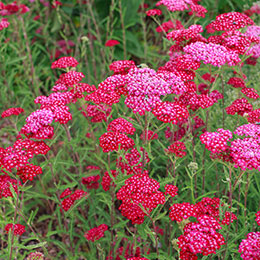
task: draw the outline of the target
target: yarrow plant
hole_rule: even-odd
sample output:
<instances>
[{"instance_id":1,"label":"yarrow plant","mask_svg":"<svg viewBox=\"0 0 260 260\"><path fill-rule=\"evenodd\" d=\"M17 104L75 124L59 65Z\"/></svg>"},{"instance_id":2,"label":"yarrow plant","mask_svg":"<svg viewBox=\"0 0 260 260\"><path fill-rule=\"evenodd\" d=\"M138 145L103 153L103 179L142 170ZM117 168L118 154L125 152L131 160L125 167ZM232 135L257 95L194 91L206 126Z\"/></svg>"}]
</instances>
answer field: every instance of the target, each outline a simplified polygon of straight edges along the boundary
<instances>
[{"instance_id":1,"label":"yarrow plant","mask_svg":"<svg viewBox=\"0 0 260 260\"><path fill-rule=\"evenodd\" d=\"M224 13L215 13L207 2L208 10L203 6L206 1L190 0L163 0L141 4L136 1L110 1L102 6L91 1L73 1L68 8L67 3L30 0L28 6L17 2L7 4L0 2L1 60L2 89L0 132L0 179L1 221L0 250L2 259L104 259L108 260L179 259L186 260L209 259L260 259L259 240L260 210L259 206L260 128L259 92L257 87L260 32L258 24L259 2L243 12L235 10ZM50 28L49 18L54 21L54 26ZM100 10L106 5L108 12ZM223 10L220 3L217 10Z\"/></svg>"}]
</instances>

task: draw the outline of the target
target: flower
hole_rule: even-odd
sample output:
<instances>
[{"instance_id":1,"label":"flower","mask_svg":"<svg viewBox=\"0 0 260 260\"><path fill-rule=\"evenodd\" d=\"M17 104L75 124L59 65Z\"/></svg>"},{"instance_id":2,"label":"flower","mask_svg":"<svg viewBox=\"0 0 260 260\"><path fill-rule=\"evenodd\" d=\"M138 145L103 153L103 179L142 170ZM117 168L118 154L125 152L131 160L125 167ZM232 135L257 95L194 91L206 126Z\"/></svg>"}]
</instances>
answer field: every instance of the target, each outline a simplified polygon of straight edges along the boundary
<instances>
[{"instance_id":1,"label":"flower","mask_svg":"<svg viewBox=\"0 0 260 260\"><path fill-rule=\"evenodd\" d=\"M166 184L164 188L165 188L165 195L169 194L171 197L175 197L178 193L176 192L178 192L178 188L174 185L172 185Z\"/></svg>"},{"instance_id":2,"label":"flower","mask_svg":"<svg viewBox=\"0 0 260 260\"><path fill-rule=\"evenodd\" d=\"M44 255L40 252L33 252L29 254L25 260L44 260Z\"/></svg>"},{"instance_id":3,"label":"flower","mask_svg":"<svg viewBox=\"0 0 260 260\"><path fill-rule=\"evenodd\" d=\"M146 15L149 16L154 16L158 15L158 16L162 14L162 11L158 9L151 9L147 11L146 10Z\"/></svg>"},{"instance_id":4,"label":"flower","mask_svg":"<svg viewBox=\"0 0 260 260\"><path fill-rule=\"evenodd\" d=\"M187 108L183 105L179 103L175 103L167 101L165 102L158 103L154 110L152 112L156 117L159 120L165 123L168 123L177 124L182 121L188 118L189 117L189 113Z\"/></svg>"},{"instance_id":5,"label":"flower","mask_svg":"<svg viewBox=\"0 0 260 260\"><path fill-rule=\"evenodd\" d=\"M19 107L17 108L10 108L2 112L1 117L3 118L8 117L12 115L18 115L24 112L24 109Z\"/></svg>"},{"instance_id":6,"label":"flower","mask_svg":"<svg viewBox=\"0 0 260 260\"><path fill-rule=\"evenodd\" d=\"M14 232L14 235L22 235L25 231L25 226L20 224L14 224L10 223L6 225L5 228L5 230L8 234L10 230Z\"/></svg>"},{"instance_id":7,"label":"flower","mask_svg":"<svg viewBox=\"0 0 260 260\"><path fill-rule=\"evenodd\" d=\"M109 227L105 224L102 224L97 227L91 229L84 234L84 237L88 240L93 242L98 240L103 237L104 237L104 233L108 228Z\"/></svg>"},{"instance_id":8,"label":"flower","mask_svg":"<svg viewBox=\"0 0 260 260\"><path fill-rule=\"evenodd\" d=\"M100 176L98 175L94 175L96 176L83 177L81 181L83 185L84 185L89 189L98 189L99 185L99 182L98 182L100 178Z\"/></svg>"},{"instance_id":9,"label":"flower","mask_svg":"<svg viewBox=\"0 0 260 260\"><path fill-rule=\"evenodd\" d=\"M120 145L120 149L129 150L127 149L133 148L133 147L135 144L133 140L126 135L122 133L116 132L106 132L99 138L100 144L100 146L103 150L103 152L116 151L120 150L119 149L119 145Z\"/></svg>"},{"instance_id":10,"label":"flower","mask_svg":"<svg viewBox=\"0 0 260 260\"><path fill-rule=\"evenodd\" d=\"M76 190L73 192L69 189L71 188L68 188L63 191L64 192L60 195L60 199L63 199L61 205L62 209L66 211L68 211L74 203L75 201L80 199L86 196L87 196L88 193L82 190Z\"/></svg>"},{"instance_id":11,"label":"flower","mask_svg":"<svg viewBox=\"0 0 260 260\"><path fill-rule=\"evenodd\" d=\"M215 21L211 22L210 24L206 26L208 33L213 33L216 31L227 31L239 29L249 25L254 25L254 21L244 14L237 12L231 12L229 13L225 13L221 14L216 17Z\"/></svg>"},{"instance_id":12,"label":"flower","mask_svg":"<svg viewBox=\"0 0 260 260\"><path fill-rule=\"evenodd\" d=\"M177 157L183 158L186 154L187 153L183 151L187 148L183 142L177 141L175 142L168 147L165 151L167 152L165 153L173 154Z\"/></svg>"},{"instance_id":13,"label":"flower","mask_svg":"<svg viewBox=\"0 0 260 260\"><path fill-rule=\"evenodd\" d=\"M199 61L203 61L204 64L211 64L214 66L220 67L227 63L229 66L233 66L240 62L241 61L237 53L236 53L231 50L230 50L225 47L218 44L210 43L199 42L195 42L187 46L183 49L185 53L191 54L194 60Z\"/></svg>"},{"instance_id":14,"label":"flower","mask_svg":"<svg viewBox=\"0 0 260 260\"><path fill-rule=\"evenodd\" d=\"M111 39L107 41L106 40L105 46L108 47L112 47L116 45L120 44L120 42L116 40Z\"/></svg>"},{"instance_id":15,"label":"flower","mask_svg":"<svg viewBox=\"0 0 260 260\"><path fill-rule=\"evenodd\" d=\"M56 68L60 68L75 67L78 65L78 61L74 58L70 56L68 57L62 57L52 63L51 67L52 69Z\"/></svg>"},{"instance_id":16,"label":"flower","mask_svg":"<svg viewBox=\"0 0 260 260\"><path fill-rule=\"evenodd\" d=\"M118 118L109 123L108 128L107 126L107 131L110 132L115 132L127 134L133 135L136 129L134 128L132 123L123 118Z\"/></svg>"},{"instance_id":17,"label":"flower","mask_svg":"<svg viewBox=\"0 0 260 260\"><path fill-rule=\"evenodd\" d=\"M133 224L140 224L144 222L144 217L148 214L150 214L153 209L157 207L158 204L165 204L165 199L164 194L158 190L160 186L156 180L152 179L146 174L136 174L125 181L125 185L118 191L116 195L118 200L122 200L122 203L119 208L123 216L124 216L131 220ZM141 203L142 207L139 207Z\"/></svg>"},{"instance_id":18,"label":"flower","mask_svg":"<svg viewBox=\"0 0 260 260\"><path fill-rule=\"evenodd\" d=\"M242 240L242 242L240 243L238 252L241 253L241 258L245 260L258 259L260 258L260 252L259 248L260 238L260 232L252 232L248 234L247 233L247 238Z\"/></svg>"}]
</instances>

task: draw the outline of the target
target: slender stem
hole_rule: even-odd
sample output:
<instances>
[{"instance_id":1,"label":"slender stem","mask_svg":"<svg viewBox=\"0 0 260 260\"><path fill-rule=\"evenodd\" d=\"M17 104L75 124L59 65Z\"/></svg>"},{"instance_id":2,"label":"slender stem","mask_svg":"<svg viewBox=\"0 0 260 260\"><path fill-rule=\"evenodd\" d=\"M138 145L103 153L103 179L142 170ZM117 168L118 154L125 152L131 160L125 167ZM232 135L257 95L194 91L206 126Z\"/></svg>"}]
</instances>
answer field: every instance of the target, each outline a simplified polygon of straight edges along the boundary
<instances>
[{"instance_id":1,"label":"slender stem","mask_svg":"<svg viewBox=\"0 0 260 260\"><path fill-rule=\"evenodd\" d=\"M225 111L226 113L225 108L225 101L224 96L225 92L224 87L225 83L224 81L223 74L221 74L222 90L223 99L222 100L222 126L224 130L225 126Z\"/></svg>"},{"instance_id":2,"label":"slender stem","mask_svg":"<svg viewBox=\"0 0 260 260\"><path fill-rule=\"evenodd\" d=\"M232 174L231 165L229 165L228 169L229 167L229 202L231 209L232 207ZM226 246L223 256L223 260L225 260L225 258L227 251L228 247L229 233L231 225L229 225L227 234L226 241L225 239Z\"/></svg>"},{"instance_id":3,"label":"slender stem","mask_svg":"<svg viewBox=\"0 0 260 260\"><path fill-rule=\"evenodd\" d=\"M11 247L9 256L9 260L12 260L13 245L14 241L14 227L16 223L16 219L18 210L19 194L19 189L17 192L15 206L14 218L13 222L12 231L11 243Z\"/></svg>"},{"instance_id":4,"label":"slender stem","mask_svg":"<svg viewBox=\"0 0 260 260\"><path fill-rule=\"evenodd\" d=\"M206 152L206 148L204 145L204 148L202 160L202 168L203 166L202 175L202 193L204 193L205 189L205 158ZM209 112L207 109L206 114L206 131L208 131L208 122L209 116Z\"/></svg>"},{"instance_id":5,"label":"slender stem","mask_svg":"<svg viewBox=\"0 0 260 260\"><path fill-rule=\"evenodd\" d=\"M247 198L249 186L250 183L249 172L247 172L247 178L245 190L244 206L244 215L245 219L246 217L247 208L246 210L247 203Z\"/></svg>"},{"instance_id":6,"label":"slender stem","mask_svg":"<svg viewBox=\"0 0 260 260\"><path fill-rule=\"evenodd\" d=\"M119 7L120 17L122 30L123 42L124 57L125 61L127 56L126 47L126 36L125 29L124 20L123 13L122 4L122 0L119 0Z\"/></svg>"}]
</instances>

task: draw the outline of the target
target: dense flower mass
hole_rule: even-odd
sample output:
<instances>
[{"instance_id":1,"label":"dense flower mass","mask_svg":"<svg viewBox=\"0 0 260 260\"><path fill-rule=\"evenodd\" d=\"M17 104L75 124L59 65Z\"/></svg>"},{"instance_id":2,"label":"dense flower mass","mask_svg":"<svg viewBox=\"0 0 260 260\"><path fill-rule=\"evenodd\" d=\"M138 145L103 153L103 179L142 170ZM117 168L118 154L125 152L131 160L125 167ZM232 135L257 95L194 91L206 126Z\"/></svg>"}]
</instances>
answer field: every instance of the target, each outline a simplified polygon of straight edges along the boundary
<instances>
[{"instance_id":1,"label":"dense flower mass","mask_svg":"<svg viewBox=\"0 0 260 260\"><path fill-rule=\"evenodd\" d=\"M242 240L242 241L239 246L239 253L241 253L241 257L243 260L247 260L260 259L260 252L259 248L260 240L260 232L252 232L248 234L247 233L247 238Z\"/></svg>"},{"instance_id":2,"label":"dense flower mass","mask_svg":"<svg viewBox=\"0 0 260 260\"><path fill-rule=\"evenodd\" d=\"M120 149L129 150L127 149L133 148L133 147L135 144L133 140L126 135L122 133L116 132L106 132L99 138L100 144L100 146L103 150L103 152L116 151L118 151L120 146Z\"/></svg>"},{"instance_id":3,"label":"dense flower mass","mask_svg":"<svg viewBox=\"0 0 260 260\"><path fill-rule=\"evenodd\" d=\"M10 24L6 18L2 18L0 22L0 31L4 29L5 28L7 28Z\"/></svg>"},{"instance_id":4,"label":"dense flower mass","mask_svg":"<svg viewBox=\"0 0 260 260\"><path fill-rule=\"evenodd\" d=\"M20 224L8 224L5 226L5 230L8 234L11 230L11 233L13 230L14 234L14 235L19 236L17 235L21 236L25 231L25 226Z\"/></svg>"},{"instance_id":5,"label":"dense flower mass","mask_svg":"<svg viewBox=\"0 0 260 260\"><path fill-rule=\"evenodd\" d=\"M167 102L162 102L158 104L152 112L156 117L159 120L165 123L168 123L177 124L182 121L188 118L189 114L188 109L184 106L183 105L178 103L174 103L166 101Z\"/></svg>"},{"instance_id":6,"label":"dense flower mass","mask_svg":"<svg viewBox=\"0 0 260 260\"><path fill-rule=\"evenodd\" d=\"M127 79L127 89L128 93L125 102L126 106L132 109L134 113L139 113L140 115L144 115L145 111L151 111L155 107L157 103L161 102L160 96L164 96L167 94L171 94L170 84L168 83L153 70L148 68L134 68L129 71Z\"/></svg>"},{"instance_id":7,"label":"dense flower mass","mask_svg":"<svg viewBox=\"0 0 260 260\"><path fill-rule=\"evenodd\" d=\"M229 12L231 13L226 13L218 15L215 20L205 27L207 28L208 33L213 33L216 31L226 31L239 29L249 25L254 25L254 24L253 20L248 17L247 15L237 12Z\"/></svg>"},{"instance_id":8,"label":"dense flower mass","mask_svg":"<svg viewBox=\"0 0 260 260\"><path fill-rule=\"evenodd\" d=\"M122 203L119 208L123 216L124 216L131 220L133 224L139 224L143 223L145 216L151 213L152 210L157 207L158 204L165 204L165 199L164 194L158 190L160 186L156 180L152 179L146 174L138 174L131 177L125 181L125 185L117 192L117 199L122 200ZM139 206L141 203L142 207Z\"/></svg>"},{"instance_id":9,"label":"dense flower mass","mask_svg":"<svg viewBox=\"0 0 260 260\"><path fill-rule=\"evenodd\" d=\"M185 156L186 154L186 152L184 151L186 148L185 144L183 142L177 141L175 142L166 149L166 152L170 154L174 154L176 157L180 157L181 158Z\"/></svg>"},{"instance_id":10,"label":"dense flower mass","mask_svg":"<svg viewBox=\"0 0 260 260\"><path fill-rule=\"evenodd\" d=\"M24 109L23 109L19 107L17 108L10 108L2 112L1 117L3 118L8 117L12 115L18 115L24 112Z\"/></svg>"},{"instance_id":11,"label":"dense flower mass","mask_svg":"<svg viewBox=\"0 0 260 260\"><path fill-rule=\"evenodd\" d=\"M103 237L104 237L104 233L107 229L108 231L108 226L106 224L102 224L98 226L99 227L93 228L91 229L84 234L84 237L88 240L93 242L98 240Z\"/></svg>"},{"instance_id":12,"label":"dense flower mass","mask_svg":"<svg viewBox=\"0 0 260 260\"><path fill-rule=\"evenodd\" d=\"M13 179L6 175L0 175L0 199L4 197L6 198L9 197L13 197L13 195L11 191L10 186L12 185L14 192L17 192L17 181Z\"/></svg>"},{"instance_id":13,"label":"dense flower mass","mask_svg":"<svg viewBox=\"0 0 260 260\"><path fill-rule=\"evenodd\" d=\"M189 223L185 226L184 230L184 234L178 238L178 245L181 250L180 254L180 258L184 260L193 259L198 259L197 254L201 254L205 256L211 254L215 254L216 250L220 249L221 245L225 245L225 240L223 236L215 230L222 228L216 221L213 217L205 216L201 216L203 217L198 218L198 222L193 223Z\"/></svg>"},{"instance_id":14,"label":"dense flower mass","mask_svg":"<svg viewBox=\"0 0 260 260\"><path fill-rule=\"evenodd\" d=\"M113 132L117 132L127 134L133 135L136 129L134 128L132 123L123 118L117 118L110 123L107 128L107 131Z\"/></svg>"},{"instance_id":15,"label":"dense flower mass","mask_svg":"<svg viewBox=\"0 0 260 260\"><path fill-rule=\"evenodd\" d=\"M203 133L200 137L201 142L206 145L206 149L210 150L213 153L220 153L224 151L228 148L228 144L227 143L232 137L232 132L231 132L228 130L218 129L218 132L207 132Z\"/></svg>"},{"instance_id":16,"label":"dense flower mass","mask_svg":"<svg viewBox=\"0 0 260 260\"><path fill-rule=\"evenodd\" d=\"M69 189L71 188L68 188L64 190L60 196L60 199L62 199L61 206L64 211L67 211L72 207L76 200L78 200L84 197L85 196L87 196L87 192L86 192L82 190L76 190L73 192Z\"/></svg>"},{"instance_id":17,"label":"dense flower mass","mask_svg":"<svg viewBox=\"0 0 260 260\"><path fill-rule=\"evenodd\" d=\"M184 48L184 52L189 54L192 55L193 59L197 61L201 61L206 64L211 64L214 66L220 67L227 63L229 66L233 66L240 62L241 61L237 53L227 49L227 48L218 44L210 43L198 42L194 42L196 43L192 43Z\"/></svg>"},{"instance_id":18,"label":"dense flower mass","mask_svg":"<svg viewBox=\"0 0 260 260\"><path fill-rule=\"evenodd\" d=\"M120 44L120 42L116 40L111 39L107 41L106 40L105 46L108 47L112 47L116 45Z\"/></svg>"},{"instance_id":19,"label":"dense flower mass","mask_svg":"<svg viewBox=\"0 0 260 260\"><path fill-rule=\"evenodd\" d=\"M75 58L71 57L63 57L61 58L60 58L52 63L51 67L52 69L59 68L76 67L78 65L78 61Z\"/></svg>"},{"instance_id":20,"label":"dense flower mass","mask_svg":"<svg viewBox=\"0 0 260 260\"><path fill-rule=\"evenodd\" d=\"M158 16L162 14L162 11L158 9L151 9L147 11L146 12L147 16L154 16L158 15Z\"/></svg>"}]
</instances>

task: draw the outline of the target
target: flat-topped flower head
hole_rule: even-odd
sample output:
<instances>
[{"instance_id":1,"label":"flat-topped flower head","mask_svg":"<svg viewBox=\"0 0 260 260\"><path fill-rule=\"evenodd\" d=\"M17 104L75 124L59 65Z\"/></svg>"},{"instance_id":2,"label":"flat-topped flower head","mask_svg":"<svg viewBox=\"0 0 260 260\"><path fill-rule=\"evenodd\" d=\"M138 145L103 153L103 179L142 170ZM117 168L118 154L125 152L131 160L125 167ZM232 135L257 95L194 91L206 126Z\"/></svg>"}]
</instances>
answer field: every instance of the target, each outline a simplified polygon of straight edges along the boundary
<instances>
[{"instance_id":1,"label":"flat-topped flower head","mask_svg":"<svg viewBox=\"0 0 260 260\"><path fill-rule=\"evenodd\" d=\"M130 70L127 76L127 89L128 93L125 102L126 106L132 109L134 113L139 113L140 115L144 115L146 111L151 111L155 107L157 103L161 101L160 97L167 94L171 94L170 84L167 82L159 75L153 70L149 68L135 68Z\"/></svg>"},{"instance_id":2,"label":"flat-topped flower head","mask_svg":"<svg viewBox=\"0 0 260 260\"><path fill-rule=\"evenodd\" d=\"M204 63L205 64L212 64L213 66L220 67L226 64L230 66L234 66L240 62L241 61L237 53L227 49L227 48L218 44L210 43L198 42L194 42L196 43L192 43L184 48L184 52L188 53L188 54L192 55L193 59L200 62L200 61Z\"/></svg>"},{"instance_id":3,"label":"flat-topped flower head","mask_svg":"<svg viewBox=\"0 0 260 260\"><path fill-rule=\"evenodd\" d=\"M237 113L237 114L242 116L246 113L253 111L253 107L252 104L249 103L247 99L243 98L239 99L235 99L237 100L233 101L231 105L225 108L227 114L234 115Z\"/></svg>"},{"instance_id":4,"label":"flat-topped flower head","mask_svg":"<svg viewBox=\"0 0 260 260\"><path fill-rule=\"evenodd\" d=\"M57 68L61 68L76 67L78 65L78 61L74 58L70 56L68 57L62 57L52 63L51 68L53 69Z\"/></svg>"},{"instance_id":5,"label":"flat-topped flower head","mask_svg":"<svg viewBox=\"0 0 260 260\"><path fill-rule=\"evenodd\" d=\"M115 61L109 65L109 69L115 73L113 74L127 74L130 69L136 67L135 62L131 60L117 60L119 61Z\"/></svg>"},{"instance_id":6,"label":"flat-topped flower head","mask_svg":"<svg viewBox=\"0 0 260 260\"><path fill-rule=\"evenodd\" d=\"M103 150L103 152L116 151L118 151L120 146L120 149L129 150L127 149L133 148L133 147L135 144L133 140L126 135L122 133L116 132L106 132L99 138L100 144L100 146Z\"/></svg>"},{"instance_id":7,"label":"flat-topped flower head","mask_svg":"<svg viewBox=\"0 0 260 260\"><path fill-rule=\"evenodd\" d=\"M103 237L104 237L104 232L108 230L108 226L106 224L102 224L97 227L91 229L84 234L84 237L88 240L93 242L98 240Z\"/></svg>"},{"instance_id":8,"label":"flat-topped flower head","mask_svg":"<svg viewBox=\"0 0 260 260\"><path fill-rule=\"evenodd\" d=\"M20 224L10 224L12 223L8 224L5 226L5 230L7 233L12 232L15 234L13 235L19 236L17 235L21 236L25 231L25 226Z\"/></svg>"},{"instance_id":9,"label":"flat-topped flower head","mask_svg":"<svg viewBox=\"0 0 260 260\"><path fill-rule=\"evenodd\" d=\"M160 186L156 180L152 179L146 174L136 174L125 181L125 185L117 192L117 199L122 200L122 204L119 208L123 216L124 216L131 220L133 224L139 224L143 223L145 216L151 213L152 210L157 207L158 204L165 204L165 199L164 194L158 190ZM142 207L139 207L141 203Z\"/></svg>"},{"instance_id":10,"label":"flat-topped flower head","mask_svg":"<svg viewBox=\"0 0 260 260\"><path fill-rule=\"evenodd\" d=\"M151 9L147 11L146 10L146 15L149 16L158 16L162 14L162 11L158 9Z\"/></svg>"},{"instance_id":11,"label":"flat-topped flower head","mask_svg":"<svg viewBox=\"0 0 260 260\"><path fill-rule=\"evenodd\" d=\"M220 153L224 151L228 148L228 144L227 143L232 137L232 132L231 132L228 130L218 129L218 132L207 132L203 133L200 137L201 142L204 144L205 144L206 148L207 149L213 153Z\"/></svg>"},{"instance_id":12,"label":"flat-topped flower head","mask_svg":"<svg viewBox=\"0 0 260 260\"><path fill-rule=\"evenodd\" d=\"M218 15L215 20L205 27L207 28L208 33L213 33L216 31L225 31L236 30L245 27L245 26L254 25L254 24L253 20L248 17L247 15L237 12L229 12L231 13L226 13Z\"/></svg>"},{"instance_id":13,"label":"flat-topped flower head","mask_svg":"<svg viewBox=\"0 0 260 260\"><path fill-rule=\"evenodd\" d=\"M127 134L133 135L136 129L134 128L132 123L123 118L118 118L109 123L108 128L107 126L107 131L110 132L117 132Z\"/></svg>"},{"instance_id":14,"label":"flat-topped flower head","mask_svg":"<svg viewBox=\"0 0 260 260\"><path fill-rule=\"evenodd\" d=\"M116 40L111 39L109 40L105 43L106 48L107 47L112 47L116 45L120 44L120 42Z\"/></svg>"},{"instance_id":15,"label":"flat-topped flower head","mask_svg":"<svg viewBox=\"0 0 260 260\"><path fill-rule=\"evenodd\" d=\"M167 102L164 102L158 103L154 110L152 112L156 117L159 120L165 123L168 123L177 124L182 121L188 118L189 117L189 113L187 108L183 105L176 102L176 103L165 101Z\"/></svg>"},{"instance_id":16,"label":"flat-topped flower head","mask_svg":"<svg viewBox=\"0 0 260 260\"><path fill-rule=\"evenodd\" d=\"M8 117L12 115L18 115L24 112L24 109L19 107L15 108L10 108L2 112L1 117L3 118Z\"/></svg>"},{"instance_id":17,"label":"flat-topped flower head","mask_svg":"<svg viewBox=\"0 0 260 260\"><path fill-rule=\"evenodd\" d=\"M242 240L242 242L240 243L238 252L241 253L241 257L243 260L247 260L260 259L260 251L259 247L260 243L260 232L252 232L247 234L247 238Z\"/></svg>"},{"instance_id":18,"label":"flat-topped flower head","mask_svg":"<svg viewBox=\"0 0 260 260\"><path fill-rule=\"evenodd\" d=\"M6 18L2 18L0 22L0 31L8 27L10 24Z\"/></svg>"}]
</instances>

